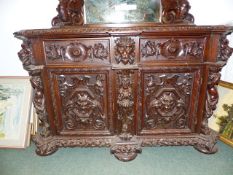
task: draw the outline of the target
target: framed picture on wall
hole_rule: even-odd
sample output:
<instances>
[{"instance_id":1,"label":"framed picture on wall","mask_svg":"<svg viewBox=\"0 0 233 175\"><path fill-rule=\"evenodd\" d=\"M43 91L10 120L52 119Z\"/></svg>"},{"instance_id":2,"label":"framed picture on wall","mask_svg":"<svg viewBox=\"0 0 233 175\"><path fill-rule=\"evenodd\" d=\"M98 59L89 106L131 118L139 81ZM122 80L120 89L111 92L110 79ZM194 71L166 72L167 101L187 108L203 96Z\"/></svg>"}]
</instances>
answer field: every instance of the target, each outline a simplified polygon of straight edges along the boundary
<instances>
[{"instance_id":1,"label":"framed picture on wall","mask_svg":"<svg viewBox=\"0 0 233 175\"><path fill-rule=\"evenodd\" d=\"M219 102L213 116L210 119L209 124L210 128L220 133L220 140L232 146L233 146L233 84L227 82L221 81L218 87L219 95Z\"/></svg>"},{"instance_id":2,"label":"framed picture on wall","mask_svg":"<svg viewBox=\"0 0 233 175\"><path fill-rule=\"evenodd\" d=\"M0 148L24 148L28 146L30 134L30 121L32 98L32 89L30 83L29 77L0 77Z\"/></svg>"}]
</instances>

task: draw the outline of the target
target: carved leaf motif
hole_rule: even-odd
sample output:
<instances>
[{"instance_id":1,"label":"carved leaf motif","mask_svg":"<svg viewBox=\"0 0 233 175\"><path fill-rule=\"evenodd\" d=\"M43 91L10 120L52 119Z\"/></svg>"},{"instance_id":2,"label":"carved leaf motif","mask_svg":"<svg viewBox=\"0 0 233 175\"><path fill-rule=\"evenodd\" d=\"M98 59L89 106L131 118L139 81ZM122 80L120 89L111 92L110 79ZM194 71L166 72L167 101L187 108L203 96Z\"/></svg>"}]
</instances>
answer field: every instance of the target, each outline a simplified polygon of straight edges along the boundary
<instances>
[{"instance_id":1,"label":"carved leaf motif","mask_svg":"<svg viewBox=\"0 0 233 175\"><path fill-rule=\"evenodd\" d=\"M145 90L146 94L146 107L145 124L149 129L154 128L164 128L181 129L186 127L187 116L186 112L188 107L188 100L191 93L192 87L192 81L193 79L191 74L187 73L188 74L159 74L155 75L151 74L145 76L146 82Z\"/></svg>"},{"instance_id":2,"label":"carved leaf motif","mask_svg":"<svg viewBox=\"0 0 233 175\"><path fill-rule=\"evenodd\" d=\"M174 39L172 39L167 41L162 43L162 42L157 43L149 40L142 46L141 54L142 52L142 57L146 58L148 57L155 56L156 58L161 55L162 56L168 58L173 59L190 56L194 57L199 59L203 57L204 51L204 47L203 42L193 41L185 41Z\"/></svg>"},{"instance_id":3,"label":"carved leaf motif","mask_svg":"<svg viewBox=\"0 0 233 175\"><path fill-rule=\"evenodd\" d=\"M59 75L59 87L62 98L64 125L66 130L85 129L92 129L101 130L105 129L106 125L106 118L104 112L104 98L103 100L104 92L104 87L103 83L105 80L104 75L76 76L69 76Z\"/></svg>"},{"instance_id":4,"label":"carved leaf motif","mask_svg":"<svg viewBox=\"0 0 233 175\"><path fill-rule=\"evenodd\" d=\"M118 93L117 97L118 113L118 121L119 119L122 123L122 127L121 134L124 135L123 139L128 139L132 138L129 136L128 138L128 134L131 132L129 130L130 126L132 123L134 115L134 102L133 83L134 72L130 70L123 70L125 71L120 71L116 74L118 74Z\"/></svg>"},{"instance_id":5,"label":"carved leaf motif","mask_svg":"<svg viewBox=\"0 0 233 175\"><path fill-rule=\"evenodd\" d=\"M65 61L80 62L87 60L85 59L93 60L93 58L96 59L105 60L103 59L108 59L109 55L108 47L107 49L102 43L98 43L93 46L86 46L85 44L78 42L72 42L74 43L64 44L63 43L57 44L49 43L45 43L45 50L47 59L50 60L54 61L59 60Z\"/></svg>"},{"instance_id":6,"label":"carved leaf motif","mask_svg":"<svg viewBox=\"0 0 233 175\"><path fill-rule=\"evenodd\" d=\"M22 63L25 70L29 71L31 70L31 66L32 66L31 60L33 56L32 51L32 46L30 41L28 40L24 40L23 44L21 45L22 49L21 49L19 53L18 51L18 56L20 59Z\"/></svg>"},{"instance_id":7,"label":"carved leaf motif","mask_svg":"<svg viewBox=\"0 0 233 175\"><path fill-rule=\"evenodd\" d=\"M123 63L124 65L131 64L131 65L135 63L135 42L132 38L126 37L122 37L115 40L115 59L118 64Z\"/></svg>"}]
</instances>

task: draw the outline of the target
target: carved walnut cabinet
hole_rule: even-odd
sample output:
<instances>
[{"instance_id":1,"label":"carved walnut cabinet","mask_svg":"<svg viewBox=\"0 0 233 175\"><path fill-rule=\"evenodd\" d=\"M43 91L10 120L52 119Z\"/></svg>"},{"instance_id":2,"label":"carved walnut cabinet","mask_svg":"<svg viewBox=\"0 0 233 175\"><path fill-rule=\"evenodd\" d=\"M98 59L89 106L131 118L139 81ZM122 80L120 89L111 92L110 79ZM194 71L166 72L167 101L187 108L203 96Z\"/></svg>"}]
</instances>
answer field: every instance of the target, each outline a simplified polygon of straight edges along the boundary
<instances>
[{"instance_id":1,"label":"carved walnut cabinet","mask_svg":"<svg viewBox=\"0 0 233 175\"><path fill-rule=\"evenodd\" d=\"M53 28L40 30L25 30L14 33L16 37L23 40L22 49L18 55L25 69L29 72L34 92L33 102L40 121L40 127L38 133L33 139L37 147L36 153L40 155L49 155L57 151L59 147L110 147L111 151L119 160L126 161L132 160L141 152L141 148L147 146L177 146L181 145L192 146L203 153L214 153L218 150L215 145L217 140L217 134L208 128L208 119L212 114L218 101L218 93L216 87L220 79L220 71L231 55L233 50L228 45L227 35L231 32L232 28L224 26L197 26L193 24L194 18L189 12L190 6L187 0L161 0L161 23L121 24L106 24L98 25L84 24L84 0L60 0L57 10L59 14L52 21Z\"/></svg>"}]
</instances>

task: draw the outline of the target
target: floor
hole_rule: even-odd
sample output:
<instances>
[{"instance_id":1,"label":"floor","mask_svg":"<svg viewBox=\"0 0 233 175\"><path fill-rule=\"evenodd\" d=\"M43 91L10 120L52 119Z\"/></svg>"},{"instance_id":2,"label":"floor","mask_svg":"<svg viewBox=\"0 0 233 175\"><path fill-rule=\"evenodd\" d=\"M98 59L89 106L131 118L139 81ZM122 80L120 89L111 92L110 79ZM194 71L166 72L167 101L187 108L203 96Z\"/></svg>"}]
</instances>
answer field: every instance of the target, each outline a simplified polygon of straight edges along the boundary
<instances>
[{"instance_id":1,"label":"floor","mask_svg":"<svg viewBox=\"0 0 233 175\"><path fill-rule=\"evenodd\" d=\"M37 156L34 151L35 147L33 144L28 148L24 150L0 150L0 175L80 175L155 175L233 175L233 148L221 142L218 143L219 148L219 152L212 155L206 155L201 153L190 147L167 147L143 148L143 152L133 161L125 163L117 160L110 154L108 148L71 148L61 149L53 155L46 157Z\"/></svg>"}]
</instances>

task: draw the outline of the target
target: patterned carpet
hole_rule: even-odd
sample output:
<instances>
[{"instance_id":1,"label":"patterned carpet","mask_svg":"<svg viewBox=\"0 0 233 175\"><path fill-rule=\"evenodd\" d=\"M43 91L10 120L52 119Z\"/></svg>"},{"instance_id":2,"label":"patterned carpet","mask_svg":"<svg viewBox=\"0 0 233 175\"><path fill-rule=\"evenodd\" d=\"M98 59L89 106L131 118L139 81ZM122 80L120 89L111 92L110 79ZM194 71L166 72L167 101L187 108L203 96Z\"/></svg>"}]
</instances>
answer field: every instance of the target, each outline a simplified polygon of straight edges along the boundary
<instances>
[{"instance_id":1,"label":"patterned carpet","mask_svg":"<svg viewBox=\"0 0 233 175\"><path fill-rule=\"evenodd\" d=\"M0 150L0 175L80 175L155 175L233 175L233 148L230 147L221 142L218 143L219 148L219 152L212 155L206 155L198 152L191 147L166 147L144 148L143 151L134 161L126 163L116 160L109 152L109 148L73 148L61 149L54 154L48 157L40 157L36 155L34 151L35 147L34 145L25 150Z\"/></svg>"}]
</instances>

